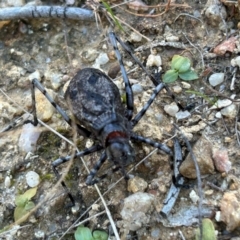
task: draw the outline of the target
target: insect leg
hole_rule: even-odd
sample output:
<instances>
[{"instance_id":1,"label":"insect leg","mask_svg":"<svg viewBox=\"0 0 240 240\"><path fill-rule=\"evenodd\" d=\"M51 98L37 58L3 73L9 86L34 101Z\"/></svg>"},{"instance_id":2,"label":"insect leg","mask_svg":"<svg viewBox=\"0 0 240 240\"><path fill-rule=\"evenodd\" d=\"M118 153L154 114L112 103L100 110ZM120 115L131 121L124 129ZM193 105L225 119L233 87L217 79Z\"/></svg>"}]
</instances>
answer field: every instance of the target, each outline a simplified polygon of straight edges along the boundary
<instances>
[{"instance_id":1,"label":"insect leg","mask_svg":"<svg viewBox=\"0 0 240 240\"><path fill-rule=\"evenodd\" d=\"M131 86L125 69L121 55L117 46L116 35L112 32L110 32L109 35L110 40L115 52L116 57L120 64L121 71L125 85L126 94L127 106L127 116L126 116L128 120L131 120L133 113L133 94Z\"/></svg>"},{"instance_id":2,"label":"insect leg","mask_svg":"<svg viewBox=\"0 0 240 240\"><path fill-rule=\"evenodd\" d=\"M53 162L52 163L52 167L55 174L58 179L60 178L60 175L56 168L63 163L64 163L72 159L72 156L67 156L58 159ZM102 149L103 148L99 145L95 145L93 146L75 154L73 157L74 158L81 157L92 153ZM75 205L75 201L69 190L66 185L64 181L61 182L61 183L63 187L66 191L67 192L70 199L73 205Z\"/></svg>"},{"instance_id":3,"label":"insect leg","mask_svg":"<svg viewBox=\"0 0 240 240\"><path fill-rule=\"evenodd\" d=\"M132 52L130 48L117 36L113 33L115 37L118 42L120 43L123 48L132 59L134 59L134 60L144 71L150 79L151 79L155 86L156 86L161 82L159 81L155 78L155 77L150 74L144 66L135 56Z\"/></svg>"},{"instance_id":4,"label":"insect leg","mask_svg":"<svg viewBox=\"0 0 240 240\"><path fill-rule=\"evenodd\" d=\"M124 50L128 53L130 57L132 57L136 63L140 66L151 80L156 87L161 81L147 71L147 70L144 66L135 56L126 44L117 36L113 33L109 33L113 35L114 35L115 39L120 43ZM184 110L184 108L179 101L178 101L176 97L165 83L164 87L168 93L171 98L175 101L179 108L179 109Z\"/></svg>"},{"instance_id":5,"label":"insect leg","mask_svg":"<svg viewBox=\"0 0 240 240\"><path fill-rule=\"evenodd\" d=\"M134 127L139 121L143 116L154 100L160 91L163 89L164 85L163 83L160 83L154 90L151 96L148 101L144 106L138 113L131 122L132 122L132 126Z\"/></svg>"},{"instance_id":6,"label":"insect leg","mask_svg":"<svg viewBox=\"0 0 240 240\"><path fill-rule=\"evenodd\" d=\"M33 124L36 126L38 122L37 118L36 109L35 92L35 88L38 88L42 93L48 100L52 105L59 113L70 126L72 126L72 121L67 115L63 109L57 104L54 101L43 86L37 79L33 79L32 82L32 89L31 87L32 92L32 96L33 112L34 119ZM91 133L80 125L77 125L78 130L79 134L80 134L84 136L90 136Z\"/></svg>"},{"instance_id":7,"label":"insect leg","mask_svg":"<svg viewBox=\"0 0 240 240\"><path fill-rule=\"evenodd\" d=\"M131 137L132 140L143 142L152 146L161 150L170 155L173 155L172 151L167 145L151 140L151 139L140 136L141 135L132 134Z\"/></svg>"},{"instance_id":8,"label":"insect leg","mask_svg":"<svg viewBox=\"0 0 240 240\"><path fill-rule=\"evenodd\" d=\"M180 166L183 160L181 147L178 140L175 138L173 139L174 143L174 172L175 184L173 181L172 183L166 198L165 199L163 203L164 205L160 213L162 216L166 217L168 216L176 201L179 194L180 190L181 189L179 185L183 185L184 181L184 179L182 175L180 174L179 169Z\"/></svg>"},{"instance_id":9,"label":"insect leg","mask_svg":"<svg viewBox=\"0 0 240 240\"><path fill-rule=\"evenodd\" d=\"M104 151L101 156L100 159L99 159L91 170L88 176L87 175L86 184L89 185L93 185L101 180L99 179L101 178L96 178L94 179L95 176L97 172L101 167L104 162L106 161L107 157L106 152ZM102 178L104 178L103 176Z\"/></svg>"}]
</instances>

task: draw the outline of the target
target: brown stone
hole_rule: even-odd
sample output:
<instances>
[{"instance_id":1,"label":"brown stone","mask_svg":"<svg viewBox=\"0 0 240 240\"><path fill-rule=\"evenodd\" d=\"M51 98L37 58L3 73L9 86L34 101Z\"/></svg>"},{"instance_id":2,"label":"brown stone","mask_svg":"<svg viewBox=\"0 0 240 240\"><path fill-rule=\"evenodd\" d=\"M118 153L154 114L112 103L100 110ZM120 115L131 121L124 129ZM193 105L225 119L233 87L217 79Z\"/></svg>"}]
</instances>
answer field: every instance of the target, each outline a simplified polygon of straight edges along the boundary
<instances>
[{"instance_id":1,"label":"brown stone","mask_svg":"<svg viewBox=\"0 0 240 240\"><path fill-rule=\"evenodd\" d=\"M201 173L202 175L207 174L213 174L214 172L214 167L212 159L212 148L211 144L208 140L203 137L201 137L194 146L193 149L194 154L197 160L198 165ZM183 176L191 179L195 179L196 177L196 172L194 163L191 157L190 152L180 167L180 172Z\"/></svg>"}]
</instances>

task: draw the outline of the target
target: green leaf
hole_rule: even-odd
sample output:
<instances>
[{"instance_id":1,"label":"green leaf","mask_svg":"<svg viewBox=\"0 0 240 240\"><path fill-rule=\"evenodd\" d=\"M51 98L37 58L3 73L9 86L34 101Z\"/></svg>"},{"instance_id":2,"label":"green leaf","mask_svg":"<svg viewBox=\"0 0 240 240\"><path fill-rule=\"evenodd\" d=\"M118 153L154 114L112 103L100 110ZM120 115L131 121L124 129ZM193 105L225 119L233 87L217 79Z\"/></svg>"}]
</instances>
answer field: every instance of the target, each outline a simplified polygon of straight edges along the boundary
<instances>
[{"instance_id":1,"label":"green leaf","mask_svg":"<svg viewBox=\"0 0 240 240\"><path fill-rule=\"evenodd\" d=\"M116 25L118 26L120 30L124 31L123 27L121 25L117 19L115 18L114 13L113 13L111 8L109 4L106 2L102 0L102 2L104 6L107 10L107 11L111 16Z\"/></svg>"},{"instance_id":2,"label":"green leaf","mask_svg":"<svg viewBox=\"0 0 240 240\"><path fill-rule=\"evenodd\" d=\"M23 195L25 198L29 200L36 195L37 189L37 187L33 188L32 188L26 191Z\"/></svg>"},{"instance_id":3,"label":"green leaf","mask_svg":"<svg viewBox=\"0 0 240 240\"><path fill-rule=\"evenodd\" d=\"M179 55L174 55L172 59L171 66L171 68L176 70L180 73L181 73L185 72L189 70L191 66L191 63L189 59L185 57L183 57Z\"/></svg>"},{"instance_id":4,"label":"green leaf","mask_svg":"<svg viewBox=\"0 0 240 240\"><path fill-rule=\"evenodd\" d=\"M89 228L81 226L79 226L75 232L74 235L76 240L94 240L92 236L92 234Z\"/></svg>"},{"instance_id":5,"label":"green leaf","mask_svg":"<svg viewBox=\"0 0 240 240\"><path fill-rule=\"evenodd\" d=\"M16 221L23 217L26 213L27 214L28 211L25 210L24 207L19 207L17 206L14 211L14 220ZM27 218L26 216L26 219L23 219L24 222Z\"/></svg>"},{"instance_id":6,"label":"green leaf","mask_svg":"<svg viewBox=\"0 0 240 240\"><path fill-rule=\"evenodd\" d=\"M178 76L178 72L177 74L176 70L169 70L164 74L163 78L163 82L166 83L171 83L177 80Z\"/></svg>"},{"instance_id":7,"label":"green leaf","mask_svg":"<svg viewBox=\"0 0 240 240\"><path fill-rule=\"evenodd\" d=\"M107 232L106 232L103 230L97 230L93 231L93 239L96 240L107 240L108 239L108 235Z\"/></svg>"},{"instance_id":8,"label":"green leaf","mask_svg":"<svg viewBox=\"0 0 240 240\"><path fill-rule=\"evenodd\" d=\"M29 203L28 201L24 207L25 210L28 211L29 211L35 207L35 204L31 201L29 201Z\"/></svg>"},{"instance_id":9,"label":"green leaf","mask_svg":"<svg viewBox=\"0 0 240 240\"><path fill-rule=\"evenodd\" d=\"M216 238L214 226L211 220L206 218L207 219L203 219L202 224L202 229L203 231L202 236L202 240L214 240L218 239ZM200 240L200 229L198 228L196 232L196 238L194 239L199 240Z\"/></svg>"},{"instance_id":10,"label":"green leaf","mask_svg":"<svg viewBox=\"0 0 240 240\"><path fill-rule=\"evenodd\" d=\"M179 77L183 80L187 81L194 80L198 79L198 76L196 72L192 70L188 70L190 71L187 71L183 73L179 73Z\"/></svg>"},{"instance_id":11,"label":"green leaf","mask_svg":"<svg viewBox=\"0 0 240 240\"><path fill-rule=\"evenodd\" d=\"M24 209L24 207L28 201L28 199L23 195L18 195L20 196L16 196L15 202L16 206L21 207L23 207Z\"/></svg>"}]
</instances>

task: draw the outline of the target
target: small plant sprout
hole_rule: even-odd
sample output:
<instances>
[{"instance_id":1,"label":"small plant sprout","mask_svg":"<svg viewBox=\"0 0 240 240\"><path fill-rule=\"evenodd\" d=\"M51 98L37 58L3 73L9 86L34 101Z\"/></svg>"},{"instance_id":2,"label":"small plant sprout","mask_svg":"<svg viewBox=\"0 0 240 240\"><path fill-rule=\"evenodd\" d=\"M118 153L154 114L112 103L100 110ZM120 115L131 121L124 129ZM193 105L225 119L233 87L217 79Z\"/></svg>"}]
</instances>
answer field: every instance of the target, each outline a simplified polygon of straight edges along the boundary
<instances>
[{"instance_id":1,"label":"small plant sprout","mask_svg":"<svg viewBox=\"0 0 240 240\"><path fill-rule=\"evenodd\" d=\"M90 229L81 225L81 226L78 227L74 235L76 240L106 240L108 239L108 235L105 231L101 230L94 230L92 233Z\"/></svg>"},{"instance_id":2,"label":"small plant sprout","mask_svg":"<svg viewBox=\"0 0 240 240\"><path fill-rule=\"evenodd\" d=\"M36 186L35 188L32 188L26 191L24 194L17 196L15 201L16 207L14 213L14 220L16 221L25 216L29 211L35 207L35 204L31 201L30 201L35 195L37 191L37 190ZM27 219L23 219L24 222Z\"/></svg>"},{"instance_id":3,"label":"small plant sprout","mask_svg":"<svg viewBox=\"0 0 240 240\"><path fill-rule=\"evenodd\" d=\"M199 78L198 77L197 73L193 70L191 68L191 63L189 59L185 57L183 57L179 55L174 55L172 59L171 65L171 69L166 72L163 77L163 82L167 83L171 83L177 80L178 78L178 77L185 81L195 80Z\"/></svg>"}]
</instances>

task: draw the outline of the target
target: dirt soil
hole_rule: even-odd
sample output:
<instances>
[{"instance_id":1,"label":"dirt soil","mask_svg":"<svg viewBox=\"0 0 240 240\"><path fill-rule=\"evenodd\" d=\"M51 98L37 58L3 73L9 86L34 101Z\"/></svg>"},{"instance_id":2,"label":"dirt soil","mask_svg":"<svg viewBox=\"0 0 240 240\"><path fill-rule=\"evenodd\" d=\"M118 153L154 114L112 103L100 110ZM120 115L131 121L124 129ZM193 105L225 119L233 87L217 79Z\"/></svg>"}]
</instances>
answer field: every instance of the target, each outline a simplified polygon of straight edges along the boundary
<instances>
[{"instance_id":1,"label":"dirt soil","mask_svg":"<svg viewBox=\"0 0 240 240\"><path fill-rule=\"evenodd\" d=\"M153 17L145 17L146 12L129 9L125 5L114 8L114 14L149 39L141 38L137 43L132 30L122 23L125 33L117 28L113 29L124 42L128 42L137 58L145 65L151 52L151 44L156 43L153 49L162 59L162 73L170 69L172 56L176 54L188 57L199 77L198 80L185 82L178 80L169 86L183 107L193 104L189 118L178 121L164 111L164 107L174 102L164 89L134 129L138 134L166 144L172 149L173 123L177 124L187 136L192 146L203 138L207 141L200 150L204 152L207 144L211 147L209 158L212 163L212 153L217 150L223 151L231 163L231 169L220 172L214 167L211 172L202 172L203 211L206 217L211 219L216 231L217 239L240 239L240 216L233 217L230 213L239 212L240 196L239 188L240 178L239 123L238 102L234 102L236 109L230 116L215 117L220 110L212 108L214 102L235 96L235 100L239 100L239 73L237 68L234 90L229 90L233 75L231 60L239 54L236 40L234 50L228 50L223 53L213 53L214 48L223 41L231 36L239 37L239 7L237 3L228 5L221 3L216 5L226 9L226 16L223 12L216 18L207 16L205 10L216 1L186 1L169 5L169 10L161 15L165 8L161 7L153 13L158 15ZM107 37L110 26L104 15L100 14L102 21L97 28L96 22L84 22L71 20L41 19L24 19L6 22L0 29L0 131L25 113L23 109L31 112L31 86L29 76L39 76L41 83L49 90L53 90L54 100L69 114L63 95L65 84L83 67L99 67L107 73L119 67L113 49ZM30 188L26 182L26 172L33 171L39 173L40 179L36 194L32 200L35 204L40 203L49 192L52 198L41 205L21 226L19 230L0 235L0 239L59 239L87 208L91 209L78 222L105 210L95 187L85 187L85 181L88 174L80 159L75 159L67 175L65 181L80 208L73 214L66 192L61 185L55 186L57 181L50 163L62 156L72 155L73 150L72 146L47 128L39 127L42 131L34 152L30 155L20 149L18 144L23 125L19 125L0 135L0 229L14 223L15 198ZM109 175L97 185L103 195L110 188L112 189L103 196L122 239L195 239L195 234L198 224L198 216L186 215L190 220L178 219L174 222L162 221L159 215L164 200L172 182L172 158L163 152L156 151L130 173L146 185L141 191L151 194L154 199L152 208L145 211L147 220L134 231L123 222L121 212L125 198L133 194L132 189L124 179L115 185L122 176L119 172ZM119 47L131 84L141 87L139 91L134 91L134 115L142 108L151 95L154 85L141 68ZM176 214L184 210L197 207L198 203L190 193L198 195L197 179L186 180L186 186L182 188L171 214ZM50 117L45 120L46 124L73 142L73 131L56 111L42 102L43 111L50 111ZM109 232L109 239L115 239L107 214L104 213L84 223L90 229L103 229ZM144 144L133 143L136 154L136 164L154 149ZM232 208L230 200L227 208L231 216L224 218L223 195L230 192L236 197L236 206ZM223 72L225 77L222 83L214 87L210 85L208 79L211 74ZM100 156L100 152L83 157L90 170ZM81 150L93 144L92 140L79 137L76 143ZM114 80L124 98L124 85L120 72ZM110 58L106 63L102 62L100 67L95 61L98 56L105 54ZM99 176L109 170L111 166L107 161L99 172ZM74 239L75 229L71 229L62 239ZM65 172L68 164L66 163L57 168L60 173ZM187 154L186 146L179 136L185 159ZM152 73L156 72L157 66L148 66L148 71ZM146 5L155 5L164 3L148 1ZM129 171L134 165L126 167ZM220 212L222 218L216 218Z\"/></svg>"}]
</instances>

